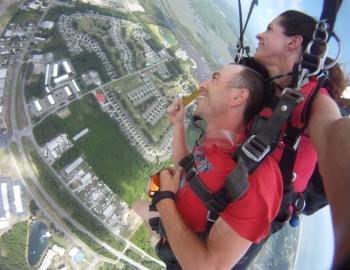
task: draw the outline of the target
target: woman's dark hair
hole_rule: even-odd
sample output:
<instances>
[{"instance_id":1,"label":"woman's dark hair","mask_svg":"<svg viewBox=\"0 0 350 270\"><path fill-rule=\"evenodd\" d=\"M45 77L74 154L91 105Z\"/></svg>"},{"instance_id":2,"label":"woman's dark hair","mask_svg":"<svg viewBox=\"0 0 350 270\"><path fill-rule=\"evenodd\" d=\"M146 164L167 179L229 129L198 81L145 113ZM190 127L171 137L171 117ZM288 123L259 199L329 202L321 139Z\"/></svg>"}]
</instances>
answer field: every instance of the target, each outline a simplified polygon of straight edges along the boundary
<instances>
[{"instance_id":1,"label":"woman's dark hair","mask_svg":"<svg viewBox=\"0 0 350 270\"><path fill-rule=\"evenodd\" d=\"M336 65L329 69L329 75L324 84L323 87L327 88L327 89L329 93L334 99L340 103L341 103L341 98L342 94L346 87L348 82L346 77L341 68L339 64L336 64ZM334 61L334 60L328 57L327 56L325 63L326 64L328 65L330 63Z\"/></svg>"},{"instance_id":2,"label":"woman's dark hair","mask_svg":"<svg viewBox=\"0 0 350 270\"><path fill-rule=\"evenodd\" d=\"M284 29L284 34L288 36L301 35L303 38L302 47L304 51L309 42L313 38L313 34L315 30L317 22L314 18L304 13L294 10L287 10L278 16L281 17L280 24Z\"/></svg>"}]
</instances>

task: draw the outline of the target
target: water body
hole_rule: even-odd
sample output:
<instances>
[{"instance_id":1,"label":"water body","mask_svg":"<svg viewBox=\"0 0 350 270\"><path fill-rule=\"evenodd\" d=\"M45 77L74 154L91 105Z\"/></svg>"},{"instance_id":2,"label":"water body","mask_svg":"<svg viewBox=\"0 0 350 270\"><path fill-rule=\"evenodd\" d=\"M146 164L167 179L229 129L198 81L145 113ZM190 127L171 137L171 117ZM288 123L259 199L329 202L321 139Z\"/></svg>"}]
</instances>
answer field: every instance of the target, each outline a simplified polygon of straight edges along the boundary
<instances>
[{"instance_id":1,"label":"water body","mask_svg":"<svg viewBox=\"0 0 350 270\"><path fill-rule=\"evenodd\" d=\"M47 237L48 229L47 225L44 223L40 221L34 221L31 225L31 230L29 238L28 255L28 261L31 266L35 265L39 260L49 241L49 237Z\"/></svg>"},{"instance_id":2,"label":"water body","mask_svg":"<svg viewBox=\"0 0 350 270\"><path fill-rule=\"evenodd\" d=\"M193 59L196 64L196 68L192 69L192 73L195 78L200 82L201 82L211 77L212 73L212 72L208 66L205 61L199 54L191 45L185 38L183 34L176 28L175 24L172 19L169 15L164 8L162 4L160 4L160 6L166 20L167 27L171 29L175 34L180 44L181 49L185 51L189 57Z\"/></svg>"}]
</instances>

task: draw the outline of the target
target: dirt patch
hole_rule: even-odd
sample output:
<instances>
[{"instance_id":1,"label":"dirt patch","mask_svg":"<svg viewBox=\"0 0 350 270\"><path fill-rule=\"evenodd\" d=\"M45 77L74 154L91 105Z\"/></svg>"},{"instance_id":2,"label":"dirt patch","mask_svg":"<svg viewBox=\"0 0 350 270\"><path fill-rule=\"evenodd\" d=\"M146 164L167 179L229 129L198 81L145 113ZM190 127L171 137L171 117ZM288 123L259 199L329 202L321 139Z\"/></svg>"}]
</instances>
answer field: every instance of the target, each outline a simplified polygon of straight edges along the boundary
<instances>
[{"instance_id":1,"label":"dirt patch","mask_svg":"<svg viewBox=\"0 0 350 270\"><path fill-rule=\"evenodd\" d=\"M13 178L14 180L17 176L17 175L13 166L12 166L13 164L8 151L6 150L8 149L4 149L0 150L0 176L4 176Z\"/></svg>"}]
</instances>

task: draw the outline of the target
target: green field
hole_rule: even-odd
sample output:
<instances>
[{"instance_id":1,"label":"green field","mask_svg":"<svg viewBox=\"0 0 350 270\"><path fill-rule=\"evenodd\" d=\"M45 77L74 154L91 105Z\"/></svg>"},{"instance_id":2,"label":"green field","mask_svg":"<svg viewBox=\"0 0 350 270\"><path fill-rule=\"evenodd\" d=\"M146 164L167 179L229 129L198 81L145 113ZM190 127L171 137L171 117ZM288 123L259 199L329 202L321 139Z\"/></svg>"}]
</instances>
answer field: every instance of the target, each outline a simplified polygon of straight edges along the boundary
<instances>
[{"instance_id":1,"label":"green field","mask_svg":"<svg viewBox=\"0 0 350 270\"><path fill-rule=\"evenodd\" d=\"M27 10L23 10L19 9L13 14L13 16L10 22L10 23L21 24L30 23L37 24L40 18L43 13L39 10L30 9L26 11Z\"/></svg>"},{"instance_id":2,"label":"green field","mask_svg":"<svg viewBox=\"0 0 350 270\"><path fill-rule=\"evenodd\" d=\"M10 21L14 15L15 14L19 11L19 8L17 3L13 3L7 8L6 12L1 15L0 18L0 34L3 32L7 25ZM24 2L23 0L22 2Z\"/></svg>"},{"instance_id":3,"label":"green field","mask_svg":"<svg viewBox=\"0 0 350 270\"><path fill-rule=\"evenodd\" d=\"M29 264L28 266L26 255L26 251L28 232L28 222L27 221L18 223L13 226L11 230L3 234L0 238L0 269L5 270L11 270L16 269L20 270L29 269Z\"/></svg>"},{"instance_id":4,"label":"green field","mask_svg":"<svg viewBox=\"0 0 350 270\"><path fill-rule=\"evenodd\" d=\"M162 165L156 164L148 164L134 149L130 147L128 142L119 130L115 122L100 110L93 95L88 95L80 101L75 101L69 108L72 114L65 119L61 119L55 115L48 118L33 129L36 139L39 144L45 143L58 134L64 132L71 138L80 131L85 128L89 128L89 133L85 136L75 143L75 147L80 151L93 170L111 189L130 205L130 204L143 195L146 182L149 176L160 169Z\"/></svg>"},{"instance_id":5,"label":"green field","mask_svg":"<svg viewBox=\"0 0 350 270\"><path fill-rule=\"evenodd\" d=\"M151 232L149 230L143 223L134 234L130 240L132 242L136 245L142 249L150 255L156 258L157 258L157 256L154 249L151 244L150 241Z\"/></svg>"},{"instance_id":6,"label":"green field","mask_svg":"<svg viewBox=\"0 0 350 270\"><path fill-rule=\"evenodd\" d=\"M125 94L132 90L141 86L144 85L144 81L142 79L139 74L134 74L117 81L112 84L108 85L108 88L112 89L118 93Z\"/></svg>"}]
</instances>

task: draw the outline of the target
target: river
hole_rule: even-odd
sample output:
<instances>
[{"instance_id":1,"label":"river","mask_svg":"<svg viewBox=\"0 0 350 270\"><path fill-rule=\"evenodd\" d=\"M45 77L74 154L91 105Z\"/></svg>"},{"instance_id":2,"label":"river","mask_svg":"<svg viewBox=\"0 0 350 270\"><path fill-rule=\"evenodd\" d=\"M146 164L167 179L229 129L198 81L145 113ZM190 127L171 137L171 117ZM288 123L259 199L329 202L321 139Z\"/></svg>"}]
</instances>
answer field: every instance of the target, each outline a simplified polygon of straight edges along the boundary
<instances>
[{"instance_id":1,"label":"river","mask_svg":"<svg viewBox=\"0 0 350 270\"><path fill-rule=\"evenodd\" d=\"M48 232L48 228L46 224L40 221L34 221L31 225L31 230L29 238L28 255L28 261L31 266L37 264L40 259L42 254L46 247L49 241L49 237L47 237Z\"/></svg>"}]
</instances>

